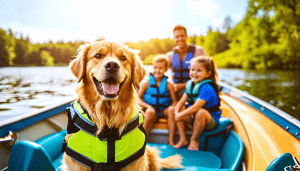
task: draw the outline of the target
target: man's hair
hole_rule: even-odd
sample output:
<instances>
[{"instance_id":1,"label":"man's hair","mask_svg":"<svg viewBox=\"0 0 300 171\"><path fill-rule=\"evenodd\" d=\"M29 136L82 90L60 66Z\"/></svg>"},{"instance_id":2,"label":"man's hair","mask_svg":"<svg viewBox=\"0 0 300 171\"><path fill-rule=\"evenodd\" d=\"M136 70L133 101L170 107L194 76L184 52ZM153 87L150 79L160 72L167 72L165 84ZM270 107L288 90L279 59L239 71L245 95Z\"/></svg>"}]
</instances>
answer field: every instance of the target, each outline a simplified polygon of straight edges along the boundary
<instances>
[{"instance_id":1,"label":"man's hair","mask_svg":"<svg viewBox=\"0 0 300 171\"><path fill-rule=\"evenodd\" d=\"M173 34L174 34L176 30L184 30L184 31L186 34L187 36L187 32L185 27L181 25L176 25L173 30Z\"/></svg>"},{"instance_id":2,"label":"man's hair","mask_svg":"<svg viewBox=\"0 0 300 171\"><path fill-rule=\"evenodd\" d=\"M166 69L169 69L170 65L169 66L169 61L166 55L160 54L161 55L156 55L158 56L154 57L152 63L157 63L164 62L165 64Z\"/></svg>"}]
</instances>

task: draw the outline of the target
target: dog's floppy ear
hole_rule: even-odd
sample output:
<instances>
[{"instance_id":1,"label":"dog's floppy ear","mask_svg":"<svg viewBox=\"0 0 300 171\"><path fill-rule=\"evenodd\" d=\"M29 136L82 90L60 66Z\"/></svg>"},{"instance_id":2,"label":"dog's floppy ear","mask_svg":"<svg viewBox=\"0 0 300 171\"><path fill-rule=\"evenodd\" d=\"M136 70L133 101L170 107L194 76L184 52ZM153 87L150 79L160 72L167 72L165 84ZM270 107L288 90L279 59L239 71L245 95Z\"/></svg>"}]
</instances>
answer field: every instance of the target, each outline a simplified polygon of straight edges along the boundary
<instances>
[{"instance_id":1,"label":"dog's floppy ear","mask_svg":"<svg viewBox=\"0 0 300 171\"><path fill-rule=\"evenodd\" d=\"M131 50L131 54L133 57L134 61L134 65L132 69L132 82L135 88L138 89L140 88L140 83L143 79L146 76L147 72L145 69L143 64L142 63L142 62L138 56L137 53L136 53Z\"/></svg>"},{"instance_id":2,"label":"dog's floppy ear","mask_svg":"<svg viewBox=\"0 0 300 171\"><path fill-rule=\"evenodd\" d=\"M71 62L69 66L72 72L76 77L79 83L85 74L86 68L87 57L86 57L89 50L91 46L92 45L88 44L86 45L82 45L78 50L78 54L74 60L72 61Z\"/></svg>"}]
</instances>

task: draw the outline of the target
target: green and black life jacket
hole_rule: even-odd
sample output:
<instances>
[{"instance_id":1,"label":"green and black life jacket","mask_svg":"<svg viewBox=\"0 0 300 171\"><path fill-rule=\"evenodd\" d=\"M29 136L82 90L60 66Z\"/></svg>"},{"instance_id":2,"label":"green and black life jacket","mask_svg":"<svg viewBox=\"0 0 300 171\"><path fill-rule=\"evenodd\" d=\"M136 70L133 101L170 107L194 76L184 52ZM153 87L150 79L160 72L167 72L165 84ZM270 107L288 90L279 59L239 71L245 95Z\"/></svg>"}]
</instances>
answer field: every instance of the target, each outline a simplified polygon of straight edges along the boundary
<instances>
[{"instance_id":1,"label":"green and black life jacket","mask_svg":"<svg viewBox=\"0 0 300 171\"><path fill-rule=\"evenodd\" d=\"M185 93L186 93L188 98L187 101L190 105L193 105L196 101L200 92L201 87L205 84L211 84L214 89L217 95L218 95L218 94L219 90L218 86L215 82L210 79L206 79L202 81L197 83L196 86L192 80L189 80L186 85L186 88ZM207 110L211 113L215 112L220 110L220 100L219 95L218 98L218 104L214 106L208 108L204 107Z\"/></svg>"},{"instance_id":2,"label":"green and black life jacket","mask_svg":"<svg viewBox=\"0 0 300 171\"><path fill-rule=\"evenodd\" d=\"M80 163L94 170L113 171L122 169L139 158L144 155L146 144L146 136L142 125L143 121L143 116L142 112L136 109L131 118L126 124L121 133L120 134L118 128L105 128L100 134L96 135L98 129L92 120L78 102L74 102L69 110L68 134L73 133L66 144L66 142L64 142L62 150L66 152L66 154Z\"/></svg>"}]
</instances>

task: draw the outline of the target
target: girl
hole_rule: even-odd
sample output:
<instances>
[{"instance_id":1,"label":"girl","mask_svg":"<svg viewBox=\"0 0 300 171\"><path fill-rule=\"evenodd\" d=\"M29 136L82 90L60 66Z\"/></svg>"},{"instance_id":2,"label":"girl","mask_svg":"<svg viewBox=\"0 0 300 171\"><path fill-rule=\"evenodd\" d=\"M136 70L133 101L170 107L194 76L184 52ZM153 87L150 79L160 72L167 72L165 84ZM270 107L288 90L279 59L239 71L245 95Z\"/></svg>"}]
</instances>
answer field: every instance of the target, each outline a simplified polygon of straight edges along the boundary
<instances>
[{"instance_id":1,"label":"girl","mask_svg":"<svg viewBox=\"0 0 300 171\"><path fill-rule=\"evenodd\" d=\"M211 130L216 128L218 123L221 116L221 110L219 109L220 103L219 93L219 89L216 83L218 76L216 71L216 67L211 57L203 56L199 56L201 57L196 57L191 60L190 70L189 73L190 79L187 83L185 93L177 104L175 108L175 120L177 123L180 139L178 143L173 148L180 148L189 144L188 143L185 133L185 126L184 122L193 123L193 129L188 150L199 150L199 138L203 130ZM185 108L185 103L188 102L187 108Z\"/></svg>"},{"instance_id":2,"label":"girl","mask_svg":"<svg viewBox=\"0 0 300 171\"><path fill-rule=\"evenodd\" d=\"M169 144L173 146L174 144L175 126L174 109L177 102L175 93L174 88L172 82L168 81L166 76L163 74L169 69L169 65L167 57L163 55L157 55L153 60L153 73L150 74L149 78L142 81L140 91L139 89L138 95L140 98L140 106L146 109L144 115L145 119L144 120L144 128L147 136L148 136L154 124L160 116L168 119L167 123L169 131Z\"/></svg>"}]
</instances>

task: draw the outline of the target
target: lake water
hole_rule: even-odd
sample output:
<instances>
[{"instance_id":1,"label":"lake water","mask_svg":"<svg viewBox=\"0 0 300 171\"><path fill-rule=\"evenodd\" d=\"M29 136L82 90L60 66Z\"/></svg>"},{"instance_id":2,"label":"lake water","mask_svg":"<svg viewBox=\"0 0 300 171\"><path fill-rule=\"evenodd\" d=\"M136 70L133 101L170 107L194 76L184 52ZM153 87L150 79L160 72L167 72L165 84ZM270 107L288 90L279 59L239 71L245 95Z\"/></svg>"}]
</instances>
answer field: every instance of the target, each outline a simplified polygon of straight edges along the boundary
<instances>
[{"instance_id":1,"label":"lake water","mask_svg":"<svg viewBox=\"0 0 300 171\"><path fill-rule=\"evenodd\" d=\"M63 102L67 99L75 97L75 91L77 84L77 80L76 79L69 70L67 66L61 67L16 67L0 68L0 121L6 120L13 117L37 110L37 109ZM300 75L298 71L248 71L237 69L219 69L218 71L220 80L228 84L246 92L271 104L300 120L300 115L299 111L300 107ZM151 70L151 66L146 66L147 70Z\"/></svg>"}]
</instances>

